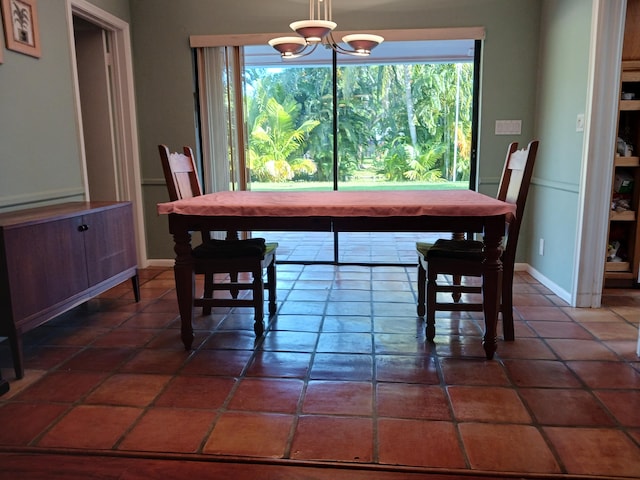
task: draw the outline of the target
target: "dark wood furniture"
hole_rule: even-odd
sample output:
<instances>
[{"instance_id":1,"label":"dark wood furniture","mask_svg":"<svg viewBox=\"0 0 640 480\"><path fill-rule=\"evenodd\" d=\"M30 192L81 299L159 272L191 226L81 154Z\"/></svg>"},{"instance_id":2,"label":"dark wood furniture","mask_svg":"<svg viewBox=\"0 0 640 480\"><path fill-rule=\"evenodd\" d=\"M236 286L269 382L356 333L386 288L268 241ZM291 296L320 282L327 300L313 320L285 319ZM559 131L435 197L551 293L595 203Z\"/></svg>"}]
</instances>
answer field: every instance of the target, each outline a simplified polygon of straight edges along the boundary
<instances>
[{"instance_id":1,"label":"dark wood furniture","mask_svg":"<svg viewBox=\"0 0 640 480\"><path fill-rule=\"evenodd\" d=\"M158 205L158 213L169 215L169 228L174 237L176 257L175 270L176 287L181 319L181 336L186 349L190 349L193 339L194 259L192 255L191 232L204 230L320 231L363 232L384 231L388 232L445 231L454 232L461 231L484 232L483 302L486 328L483 343L487 358L492 358L497 347L496 327L502 271L500 245L505 229L505 215L515 214L515 206L473 191L413 191L339 192L221 192Z\"/></svg>"},{"instance_id":2,"label":"dark wood furniture","mask_svg":"<svg viewBox=\"0 0 640 480\"><path fill-rule=\"evenodd\" d=\"M203 307L203 315L211 314L211 307L253 307L255 316L254 329L258 336L264 332L264 289L268 289L269 315L274 315L277 309L276 296L276 256L277 242L267 243L262 239L237 240L237 231L227 235L227 239L219 241L211 239L210 229L201 229L202 243L193 250L193 266L195 274L204 274L204 292L202 297L194 300L194 305ZM170 199L172 201L202 196L202 190L195 166L193 152L190 147L183 147L184 154L170 152L166 145L158 145L159 150ZM238 297L242 290L252 291L250 298ZM229 293L229 297L215 297L215 291L225 291ZM243 280L242 274L251 274L251 281ZM267 273L267 282L263 282L265 268ZM221 274L228 275L229 279L219 278Z\"/></svg>"},{"instance_id":3,"label":"dark wood furniture","mask_svg":"<svg viewBox=\"0 0 640 480\"><path fill-rule=\"evenodd\" d=\"M8 337L12 351L15 372L18 379L24 375L21 335L72 308L128 279L132 281L136 302L139 298L136 250L134 236L132 206L130 202L75 202L0 214L0 335Z\"/></svg>"},{"instance_id":4,"label":"dark wood furniture","mask_svg":"<svg viewBox=\"0 0 640 480\"><path fill-rule=\"evenodd\" d=\"M483 242L471 239L437 240L433 245L417 243L418 263L418 301L417 312L419 316L425 315L425 296L426 298L426 321L427 337L431 342L435 335L435 312L439 310L446 311L483 311L483 303L460 302L463 293L482 293L482 288L478 285L462 283L462 277L482 277L484 270ZM516 215L508 220L507 241L501 255L503 278L499 306L499 310L502 314L504 340L514 340L514 335L512 290L516 249L522 219L538 147L538 140L529 143L528 147L518 150L518 142L511 143L508 147L497 198L516 207ZM453 302L438 301L438 292L452 292ZM438 283L438 275L449 275L453 277L452 283Z\"/></svg>"},{"instance_id":5,"label":"dark wood furniture","mask_svg":"<svg viewBox=\"0 0 640 480\"><path fill-rule=\"evenodd\" d=\"M10 386L7 380L3 379L1 375L0 376L0 395L2 395L6 393L10 390Z\"/></svg>"}]
</instances>

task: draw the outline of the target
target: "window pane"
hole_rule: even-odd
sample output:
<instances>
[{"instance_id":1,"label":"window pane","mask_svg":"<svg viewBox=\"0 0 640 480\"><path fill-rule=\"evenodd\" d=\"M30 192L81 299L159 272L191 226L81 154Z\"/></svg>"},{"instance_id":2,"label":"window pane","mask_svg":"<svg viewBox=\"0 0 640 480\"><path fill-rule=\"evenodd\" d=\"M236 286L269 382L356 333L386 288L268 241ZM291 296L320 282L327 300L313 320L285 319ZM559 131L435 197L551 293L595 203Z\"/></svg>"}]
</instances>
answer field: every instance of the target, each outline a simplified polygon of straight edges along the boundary
<instances>
[{"instance_id":1,"label":"window pane","mask_svg":"<svg viewBox=\"0 0 640 480\"><path fill-rule=\"evenodd\" d=\"M309 56L284 61L267 46L245 47L246 95L251 190L439 189L469 189L472 156L474 40L451 41L384 42L368 57L337 55L335 107L331 49L319 47ZM268 237L280 242L279 260L304 261L334 261L333 240L338 238L336 261L359 263L415 263L415 241L434 237L423 233L384 234L342 233L338 235L319 233L274 234L269 232ZM337 134L337 152L334 156L334 128Z\"/></svg>"}]
</instances>

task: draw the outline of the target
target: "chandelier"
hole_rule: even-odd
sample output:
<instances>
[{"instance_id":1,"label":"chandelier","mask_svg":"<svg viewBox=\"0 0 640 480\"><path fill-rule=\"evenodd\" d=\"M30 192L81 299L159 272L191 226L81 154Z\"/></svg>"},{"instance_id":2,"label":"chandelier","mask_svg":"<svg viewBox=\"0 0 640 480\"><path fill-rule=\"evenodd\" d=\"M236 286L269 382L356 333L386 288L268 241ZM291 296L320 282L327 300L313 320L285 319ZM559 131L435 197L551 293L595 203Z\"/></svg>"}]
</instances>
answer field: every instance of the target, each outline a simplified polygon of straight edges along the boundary
<instances>
[{"instance_id":1,"label":"chandelier","mask_svg":"<svg viewBox=\"0 0 640 480\"><path fill-rule=\"evenodd\" d=\"M274 38L267 43L279 52L283 59L291 59L311 54L320 43L332 49L339 53L360 56L368 56L373 48L383 42L383 37L371 34L353 34L342 37L342 41L351 48L342 47L334 38L331 32L338 26L332 19L332 13L331 0L309 0L309 19L293 22L289 27L299 35Z\"/></svg>"}]
</instances>

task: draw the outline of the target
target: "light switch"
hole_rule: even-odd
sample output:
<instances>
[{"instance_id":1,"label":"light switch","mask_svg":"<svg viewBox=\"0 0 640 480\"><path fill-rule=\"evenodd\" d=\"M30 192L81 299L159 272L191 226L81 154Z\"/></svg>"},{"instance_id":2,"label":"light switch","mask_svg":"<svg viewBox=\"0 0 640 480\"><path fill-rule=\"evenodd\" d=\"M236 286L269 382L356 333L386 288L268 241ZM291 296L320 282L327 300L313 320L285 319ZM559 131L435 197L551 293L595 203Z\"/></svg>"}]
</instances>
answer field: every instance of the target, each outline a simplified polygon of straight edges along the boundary
<instances>
[{"instance_id":1,"label":"light switch","mask_svg":"<svg viewBox=\"0 0 640 480\"><path fill-rule=\"evenodd\" d=\"M521 120L496 120L495 127L495 135L520 135L522 122Z\"/></svg>"}]
</instances>

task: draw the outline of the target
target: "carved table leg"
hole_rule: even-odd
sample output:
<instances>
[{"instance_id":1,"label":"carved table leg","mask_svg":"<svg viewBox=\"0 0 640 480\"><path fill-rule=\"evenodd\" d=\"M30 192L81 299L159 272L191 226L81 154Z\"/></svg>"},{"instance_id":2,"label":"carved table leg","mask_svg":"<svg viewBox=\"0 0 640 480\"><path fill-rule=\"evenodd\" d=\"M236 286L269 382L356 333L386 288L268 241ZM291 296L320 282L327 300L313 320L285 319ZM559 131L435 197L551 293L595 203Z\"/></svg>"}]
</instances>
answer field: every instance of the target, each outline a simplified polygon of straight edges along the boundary
<instances>
[{"instance_id":1,"label":"carved table leg","mask_svg":"<svg viewBox=\"0 0 640 480\"><path fill-rule=\"evenodd\" d=\"M490 217L487 222L484 237L484 253L485 255L483 273L483 283L482 287L485 323L485 332L483 340L483 345L487 359L492 359L497 348L497 322L500 303L500 296L503 272L500 257L500 247L504 230L504 217Z\"/></svg>"},{"instance_id":2,"label":"carved table leg","mask_svg":"<svg viewBox=\"0 0 640 480\"><path fill-rule=\"evenodd\" d=\"M193 303L195 292L195 279L192 254L190 242L191 236L188 231L176 231L174 234L174 250L176 254L176 260L174 268L174 272L179 310L181 319L181 338L186 350L191 350L194 336L192 324L193 316Z\"/></svg>"}]
</instances>

